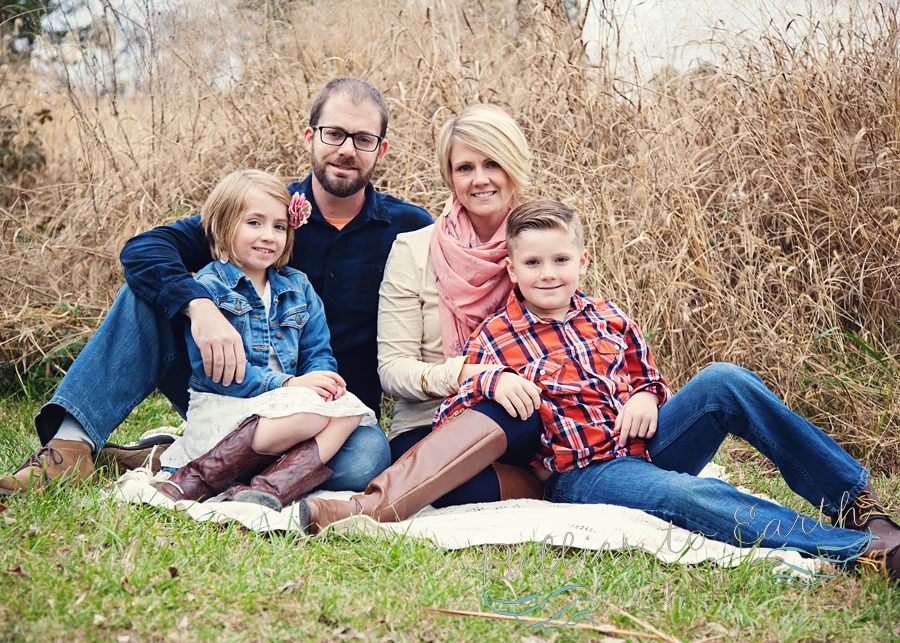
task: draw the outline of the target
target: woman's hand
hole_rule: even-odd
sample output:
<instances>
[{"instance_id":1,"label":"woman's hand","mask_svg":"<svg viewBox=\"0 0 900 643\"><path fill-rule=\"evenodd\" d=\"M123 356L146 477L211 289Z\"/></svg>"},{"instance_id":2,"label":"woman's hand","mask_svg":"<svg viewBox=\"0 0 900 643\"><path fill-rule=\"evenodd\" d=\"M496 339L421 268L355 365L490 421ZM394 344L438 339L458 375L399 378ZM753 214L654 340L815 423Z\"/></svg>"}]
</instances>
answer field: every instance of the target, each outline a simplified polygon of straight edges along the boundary
<instances>
[{"instance_id":1,"label":"woman's hand","mask_svg":"<svg viewBox=\"0 0 900 643\"><path fill-rule=\"evenodd\" d=\"M499 376L494 395L494 400L500 404L513 417L518 417L523 420L531 416L533 412L540 407L540 390L537 385L515 373L505 371Z\"/></svg>"},{"instance_id":2,"label":"woman's hand","mask_svg":"<svg viewBox=\"0 0 900 643\"><path fill-rule=\"evenodd\" d=\"M638 391L627 401L616 419L615 428L619 433L619 446L624 447L633 438L649 439L655 434L657 429L658 407L659 399L657 395L648 391Z\"/></svg>"},{"instance_id":3,"label":"woman's hand","mask_svg":"<svg viewBox=\"0 0 900 643\"><path fill-rule=\"evenodd\" d=\"M286 381L283 386L292 387L301 387L308 388L314 391L318 394L326 401L333 401L338 399L343 396L346 391L346 384L342 377L337 373L325 371L312 371L301 376L295 376Z\"/></svg>"}]
</instances>

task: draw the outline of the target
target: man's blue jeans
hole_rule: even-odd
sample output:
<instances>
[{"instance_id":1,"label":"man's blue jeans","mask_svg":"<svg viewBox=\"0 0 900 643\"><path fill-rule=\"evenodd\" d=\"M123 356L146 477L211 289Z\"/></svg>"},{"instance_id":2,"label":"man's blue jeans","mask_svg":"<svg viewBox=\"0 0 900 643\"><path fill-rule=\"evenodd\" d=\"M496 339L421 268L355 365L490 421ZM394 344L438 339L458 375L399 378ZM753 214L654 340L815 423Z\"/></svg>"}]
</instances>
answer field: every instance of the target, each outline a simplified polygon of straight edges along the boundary
<instances>
[{"instance_id":1,"label":"man's blue jeans","mask_svg":"<svg viewBox=\"0 0 900 643\"><path fill-rule=\"evenodd\" d=\"M689 530L702 533L713 539L745 546L759 542L763 547L793 546L811 554L820 553L836 559L847 559L859 553L867 539L861 532L836 528L787 508L741 492L723 481L695 476L709 462L728 433L743 438L777 465L789 487L828 517L845 507L866 487L868 472L827 435L785 406L754 373L730 364L714 364L700 372L660 408L657 433L647 444L653 463L631 457L592 463L585 468L553 475L547 483L547 498L555 502L612 504L638 509Z\"/></svg>"},{"instance_id":2,"label":"man's blue jeans","mask_svg":"<svg viewBox=\"0 0 900 643\"><path fill-rule=\"evenodd\" d=\"M80 422L99 450L113 432L136 406L157 388L164 394L184 418L187 409L190 369L184 336L187 319L180 316L171 321L145 300L135 295L126 284L119 292L108 314L61 381L50 401L44 405L34 421L42 444L52 440L67 410ZM363 491L370 481L390 465L390 448L386 437L378 426L360 426L327 465L334 471L334 476L319 488L333 490Z\"/></svg>"}]
</instances>

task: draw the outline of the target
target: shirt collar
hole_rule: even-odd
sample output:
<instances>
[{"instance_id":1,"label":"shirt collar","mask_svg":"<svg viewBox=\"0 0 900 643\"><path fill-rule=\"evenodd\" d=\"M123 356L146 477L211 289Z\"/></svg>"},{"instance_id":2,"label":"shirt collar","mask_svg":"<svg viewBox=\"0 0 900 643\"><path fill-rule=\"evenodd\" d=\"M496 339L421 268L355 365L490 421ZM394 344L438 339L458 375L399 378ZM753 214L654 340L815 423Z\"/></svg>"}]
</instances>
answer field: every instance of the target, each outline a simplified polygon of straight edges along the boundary
<instances>
[{"instance_id":1,"label":"shirt collar","mask_svg":"<svg viewBox=\"0 0 900 643\"><path fill-rule=\"evenodd\" d=\"M549 324L558 321L541 318L526 309L522 303L521 296L517 287L510 293L507 303L507 313L513 328L517 332L522 332L537 324ZM594 307L593 301L579 290L576 290L572 298L572 305L561 323L566 323L587 309Z\"/></svg>"},{"instance_id":2,"label":"shirt collar","mask_svg":"<svg viewBox=\"0 0 900 643\"><path fill-rule=\"evenodd\" d=\"M229 262L224 264L217 260L214 265L216 273L220 280L227 285L230 289L234 290L243 279L251 289L251 292L256 293L255 288L249 278L235 265ZM299 291L292 283L292 282L271 267L267 269L267 276L273 299L274 298L286 291Z\"/></svg>"},{"instance_id":3,"label":"shirt collar","mask_svg":"<svg viewBox=\"0 0 900 643\"><path fill-rule=\"evenodd\" d=\"M365 201L360 212L354 219L364 221L372 220L390 222L392 217L383 202L383 195L375 190L373 185L370 181L365 188ZM289 184L288 188L290 192L302 192L313 207L311 217L324 223L325 221L316 203L312 186L313 176L311 172L303 182Z\"/></svg>"}]
</instances>

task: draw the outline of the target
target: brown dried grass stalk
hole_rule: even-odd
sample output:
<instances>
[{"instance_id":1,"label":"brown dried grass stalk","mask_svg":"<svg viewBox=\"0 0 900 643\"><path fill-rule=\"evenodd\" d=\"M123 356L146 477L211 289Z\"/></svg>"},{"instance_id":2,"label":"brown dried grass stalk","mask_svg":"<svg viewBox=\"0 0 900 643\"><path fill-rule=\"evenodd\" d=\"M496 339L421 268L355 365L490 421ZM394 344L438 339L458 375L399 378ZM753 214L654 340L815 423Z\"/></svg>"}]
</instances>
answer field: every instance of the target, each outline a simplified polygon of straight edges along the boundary
<instances>
[{"instance_id":1,"label":"brown dried grass stalk","mask_svg":"<svg viewBox=\"0 0 900 643\"><path fill-rule=\"evenodd\" d=\"M367 78L386 93L392 113L389 154L380 171L379 187L437 212L446 196L433 159L433 136L447 117L475 101L496 102L517 116L536 152L533 196L558 198L584 213L594 267L584 289L614 299L640 321L673 385L679 386L710 361L727 360L755 369L785 400L836 436L872 466L890 470L900 450L900 408L892 393L898 377L897 339L900 334L900 215L897 205L900 131L897 15L886 7L863 25L821 25L798 45L773 29L761 42L729 42L727 63L718 68L645 81L613 77L608 63L586 64L577 32L552 2L434 0L430 5L389 0L315 0L288 16L260 9L196 20L174 15L152 29L146 79L130 99L60 85L51 91L30 71L0 85L0 102L24 113L49 107L55 119L39 129L49 160L41 175L5 181L0 212L0 349L3 359L29 365L89 336L123 280L116 257L124 241L135 233L195 211L218 176L247 165L278 172L286 180L303 177L309 166L300 138L313 92L331 77L344 73ZM211 53L229 48L244 65L239 79L222 89L222 60Z\"/></svg>"}]
</instances>

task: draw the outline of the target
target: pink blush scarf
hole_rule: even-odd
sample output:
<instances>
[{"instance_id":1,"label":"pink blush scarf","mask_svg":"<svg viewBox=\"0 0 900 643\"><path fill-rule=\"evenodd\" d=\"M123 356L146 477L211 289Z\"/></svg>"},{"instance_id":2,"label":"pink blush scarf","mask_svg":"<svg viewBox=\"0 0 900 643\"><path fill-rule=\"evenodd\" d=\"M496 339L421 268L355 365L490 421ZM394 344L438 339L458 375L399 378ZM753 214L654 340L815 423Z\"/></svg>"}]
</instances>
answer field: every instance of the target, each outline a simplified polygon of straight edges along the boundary
<instances>
[{"instance_id":1,"label":"pink blush scarf","mask_svg":"<svg viewBox=\"0 0 900 643\"><path fill-rule=\"evenodd\" d=\"M439 313L444 356L448 358L461 355L465 344L472 332L486 317L495 312L504 304L512 288L506 267L507 248L505 238L505 219L491 239L484 243L480 243L469 217L454 195L446 203L442 214L436 222L430 245L431 258L437 279Z\"/></svg>"}]
</instances>

